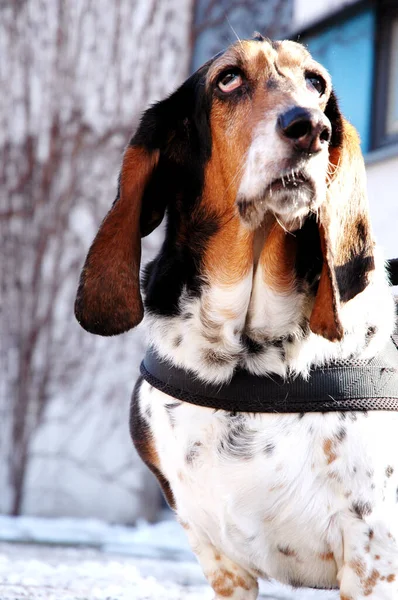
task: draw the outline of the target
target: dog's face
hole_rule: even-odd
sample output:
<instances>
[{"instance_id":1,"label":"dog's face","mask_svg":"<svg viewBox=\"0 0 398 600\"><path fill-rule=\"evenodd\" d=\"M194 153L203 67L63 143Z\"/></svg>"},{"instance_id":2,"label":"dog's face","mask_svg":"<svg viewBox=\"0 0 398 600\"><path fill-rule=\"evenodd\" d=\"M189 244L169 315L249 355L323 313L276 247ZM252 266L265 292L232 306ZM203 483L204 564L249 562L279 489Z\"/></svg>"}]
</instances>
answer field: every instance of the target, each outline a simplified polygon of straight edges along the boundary
<instances>
[{"instance_id":1,"label":"dog's face","mask_svg":"<svg viewBox=\"0 0 398 600\"><path fill-rule=\"evenodd\" d=\"M211 98L210 122L213 151L211 160L223 164L226 183L234 189L229 198L234 198L242 220L251 227L258 227L267 212L273 212L288 226L297 225L297 219L306 215L310 209L315 211L325 199L332 125L325 112L331 93L330 77L324 68L315 62L303 46L289 41L271 43L260 39L237 43L212 62L206 77L206 89Z\"/></svg>"},{"instance_id":2,"label":"dog's face","mask_svg":"<svg viewBox=\"0 0 398 600\"><path fill-rule=\"evenodd\" d=\"M121 333L137 325L143 317L139 280L141 239L158 226L167 210L166 238L161 251L147 273L145 284L146 306L152 313L165 316L179 315L182 294L199 297L205 285L232 285L250 276L254 269L256 240L262 239L263 247L256 249L259 264L267 271L271 261L273 275L267 283L285 294L285 283L310 290L309 305L313 304L310 322L312 331L334 341L342 338L344 333L339 314L340 304L353 298L368 285L368 273L373 270L373 245L368 218L363 161L356 131L340 114L328 74L301 45L289 41L271 42L259 36L251 40L238 42L206 63L170 96L147 109L124 155L116 201L103 222L90 250L82 274L76 302L76 316L85 329L105 336ZM268 237L270 223L278 223L284 228ZM286 239L283 229L300 230L300 234Z\"/></svg>"}]
</instances>

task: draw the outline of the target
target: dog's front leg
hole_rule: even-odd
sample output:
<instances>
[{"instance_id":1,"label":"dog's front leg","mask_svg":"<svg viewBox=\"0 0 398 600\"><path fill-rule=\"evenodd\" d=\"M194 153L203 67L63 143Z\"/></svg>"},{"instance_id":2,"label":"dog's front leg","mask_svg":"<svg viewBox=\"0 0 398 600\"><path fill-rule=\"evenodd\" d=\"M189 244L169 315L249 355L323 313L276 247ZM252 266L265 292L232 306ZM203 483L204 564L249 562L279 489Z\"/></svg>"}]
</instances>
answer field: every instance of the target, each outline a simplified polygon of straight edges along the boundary
<instances>
[{"instance_id":1,"label":"dog's front leg","mask_svg":"<svg viewBox=\"0 0 398 600\"><path fill-rule=\"evenodd\" d=\"M384 523L375 520L368 522L360 518L351 517L344 519L343 533L344 561L338 576L340 587L340 600L396 600L398 596L398 548L392 535Z\"/></svg>"},{"instance_id":2,"label":"dog's front leg","mask_svg":"<svg viewBox=\"0 0 398 600\"><path fill-rule=\"evenodd\" d=\"M233 562L214 547L210 542L205 540L196 534L190 526L184 525L190 545L198 560L203 570L205 576L215 593L215 600L256 600L258 596L258 584L256 579L247 571Z\"/></svg>"}]
</instances>

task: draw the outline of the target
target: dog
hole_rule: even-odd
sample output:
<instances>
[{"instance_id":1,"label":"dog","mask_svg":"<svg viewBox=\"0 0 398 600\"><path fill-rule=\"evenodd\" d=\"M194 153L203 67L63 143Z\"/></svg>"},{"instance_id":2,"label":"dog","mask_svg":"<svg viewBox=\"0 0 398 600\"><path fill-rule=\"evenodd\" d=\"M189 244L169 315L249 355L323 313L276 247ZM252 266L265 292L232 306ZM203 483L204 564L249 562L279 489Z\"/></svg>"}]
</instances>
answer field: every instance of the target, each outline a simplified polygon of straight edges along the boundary
<instances>
[{"instance_id":1,"label":"dog","mask_svg":"<svg viewBox=\"0 0 398 600\"><path fill-rule=\"evenodd\" d=\"M124 155L116 200L102 224L87 256L76 300L76 316L86 330L101 335L118 335L140 324L144 311L139 285L140 239L158 227L167 211L165 239L158 255L146 268L143 278L149 345L163 361L189 374L191 379L218 386L227 385L238 369L254 376L309 379L312 369L347 360L367 361L380 353L394 331L395 307L383 260L374 242L367 207L365 173L357 132L341 115L329 75L302 45L289 41L272 42L257 34L252 40L239 41L207 62L171 96L147 109ZM255 600L258 595L258 579L271 577L290 585L340 589L340 600L390 600L398 598L398 418L397 413L378 410L256 414L245 410L250 394L241 398L239 411L216 410L175 399L141 378L136 385L131 410L131 433L139 454L156 476L187 535L216 599Z\"/></svg>"}]
</instances>

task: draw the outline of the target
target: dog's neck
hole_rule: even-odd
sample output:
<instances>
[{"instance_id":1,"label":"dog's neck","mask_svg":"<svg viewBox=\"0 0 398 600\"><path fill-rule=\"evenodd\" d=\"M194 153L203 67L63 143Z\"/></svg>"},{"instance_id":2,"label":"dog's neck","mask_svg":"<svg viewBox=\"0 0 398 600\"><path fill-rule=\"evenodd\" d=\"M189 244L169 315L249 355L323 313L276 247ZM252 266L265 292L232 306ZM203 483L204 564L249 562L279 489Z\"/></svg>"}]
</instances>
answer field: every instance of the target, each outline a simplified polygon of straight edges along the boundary
<instances>
[{"instance_id":1,"label":"dog's neck","mask_svg":"<svg viewBox=\"0 0 398 600\"><path fill-rule=\"evenodd\" d=\"M300 230L290 233L284 231L271 219L255 232L250 232L237 217L231 219L205 242L200 267L193 256L188 257L198 269L194 274L186 272L189 268L180 256L192 253L192 248L202 243L203 232L187 231L188 243L175 254L175 239L169 229L159 257L149 266L146 278L147 322L150 343L162 357L175 365L194 372L200 379L211 382L227 382L238 365L253 373L286 376L293 373L307 376L311 365L321 365L333 360L355 356L363 358L373 356L383 348L394 328L394 304L385 274L383 262L376 258L376 269L371 273L370 282L365 290L343 306L341 316L345 334L341 342L331 342L311 332L309 322L322 263L321 259L314 250L313 238L315 229L310 221ZM170 295L173 287L174 300Z\"/></svg>"}]
</instances>

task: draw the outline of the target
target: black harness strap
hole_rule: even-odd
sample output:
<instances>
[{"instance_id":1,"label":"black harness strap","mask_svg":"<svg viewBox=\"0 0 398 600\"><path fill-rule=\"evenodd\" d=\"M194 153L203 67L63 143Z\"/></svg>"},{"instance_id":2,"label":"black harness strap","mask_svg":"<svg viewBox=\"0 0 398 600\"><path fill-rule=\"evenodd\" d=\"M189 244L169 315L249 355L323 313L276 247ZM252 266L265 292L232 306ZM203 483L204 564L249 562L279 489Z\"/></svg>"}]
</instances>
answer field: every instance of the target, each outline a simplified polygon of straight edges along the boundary
<instances>
[{"instance_id":1,"label":"black harness strap","mask_svg":"<svg viewBox=\"0 0 398 600\"><path fill-rule=\"evenodd\" d=\"M285 380L277 376L269 377L252 375L246 371L238 370L227 385L208 384L198 380L194 374L174 366L159 357L153 350L149 349L141 365L141 374L152 386L174 398L196 405L233 412L268 413L294 413L339 411L398 410L398 348L392 338L384 351L371 360L351 360L335 362L325 367L312 369L308 381L301 377Z\"/></svg>"}]
</instances>

